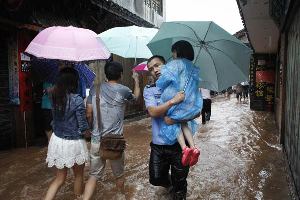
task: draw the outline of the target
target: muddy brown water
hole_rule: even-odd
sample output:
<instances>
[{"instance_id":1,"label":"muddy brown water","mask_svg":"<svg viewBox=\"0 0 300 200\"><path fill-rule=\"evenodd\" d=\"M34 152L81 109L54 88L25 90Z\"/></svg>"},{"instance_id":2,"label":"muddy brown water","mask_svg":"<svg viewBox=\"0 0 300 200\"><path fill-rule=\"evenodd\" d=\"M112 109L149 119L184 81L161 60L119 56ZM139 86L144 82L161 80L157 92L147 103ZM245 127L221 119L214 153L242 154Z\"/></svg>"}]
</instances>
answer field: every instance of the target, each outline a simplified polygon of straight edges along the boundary
<instances>
[{"instance_id":1,"label":"muddy brown water","mask_svg":"<svg viewBox=\"0 0 300 200\"><path fill-rule=\"evenodd\" d=\"M191 168L188 179L188 192L187 199L273 199L284 200L293 199L290 189L290 185L287 169L287 165L283 155L272 113L250 111L248 103L237 104L235 99L228 100L220 99L213 102L211 120L204 126L200 126L199 131L195 136L195 142L201 150L200 162L196 166ZM150 185L148 181L148 174L149 144L151 140L151 125L149 117L138 121L127 122L124 128L125 136L128 142L128 147L126 153L126 192L124 196L115 190L114 181L109 164L102 180L98 182L94 199L101 200L120 199L170 199L170 195L164 191ZM33 200L42 199L55 173L55 169L48 169L45 163L47 148L31 147L27 149L17 149L0 153L0 199L5 200L9 199L13 200L24 199ZM55 199L74 199L72 189L73 185L72 172L70 172L65 185L59 191ZM85 177L87 181L88 165L85 169Z\"/></svg>"}]
</instances>

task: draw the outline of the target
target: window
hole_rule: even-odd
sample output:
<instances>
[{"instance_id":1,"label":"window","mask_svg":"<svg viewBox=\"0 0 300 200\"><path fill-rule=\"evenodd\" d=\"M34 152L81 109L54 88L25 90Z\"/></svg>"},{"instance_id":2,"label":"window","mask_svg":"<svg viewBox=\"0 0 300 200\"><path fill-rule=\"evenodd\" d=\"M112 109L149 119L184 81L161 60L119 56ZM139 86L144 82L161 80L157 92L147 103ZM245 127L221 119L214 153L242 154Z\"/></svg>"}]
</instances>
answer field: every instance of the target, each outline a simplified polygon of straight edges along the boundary
<instances>
[{"instance_id":1,"label":"window","mask_svg":"<svg viewBox=\"0 0 300 200\"><path fill-rule=\"evenodd\" d=\"M163 3L162 1L164 0L144 0L145 5L152 9L160 15L162 16L163 10Z\"/></svg>"}]
</instances>

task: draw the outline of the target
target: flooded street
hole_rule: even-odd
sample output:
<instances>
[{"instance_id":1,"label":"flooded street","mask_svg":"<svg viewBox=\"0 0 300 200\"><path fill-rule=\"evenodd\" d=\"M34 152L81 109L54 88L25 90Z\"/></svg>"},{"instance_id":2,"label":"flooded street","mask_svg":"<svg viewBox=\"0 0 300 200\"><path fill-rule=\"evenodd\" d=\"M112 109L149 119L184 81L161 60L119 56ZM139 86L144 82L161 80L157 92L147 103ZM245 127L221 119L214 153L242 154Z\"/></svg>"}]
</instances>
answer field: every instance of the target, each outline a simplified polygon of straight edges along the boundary
<instances>
[{"instance_id":1,"label":"flooded street","mask_svg":"<svg viewBox=\"0 0 300 200\"><path fill-rule=\"evenodd\" d=\"M275 127L273 113L251 111L248 103L237 104L236 99L226 100L220 98L213 102L211 121L205 125L200 127L199 132L195 137L195 142L201 151L200 162L190 169L188 180L188 192L187 199L273 199L284 200L293 199L290 189L289 179L286 164L279 141L279 137ZM167 194L148 183L148 173L149 145L151 138L151 127L150 118L137 121L127 122L124 129L128 144L126 155L126 192L125 197L115 191L112 172L108 166L102 181L98 182L95 199L148 199L171 199ZM27 150L23 149L18 149L0 153L0 200L10 199L14 200L21 199L35 200L42 199L54 175L55 170L47 168L45 162L47 148L32 147ZM73 199L73 180L69 173L67 183L60 189L56 199ZM87 179L88 167L86 167L86 181Z\"/></svg>"}]
</instances>

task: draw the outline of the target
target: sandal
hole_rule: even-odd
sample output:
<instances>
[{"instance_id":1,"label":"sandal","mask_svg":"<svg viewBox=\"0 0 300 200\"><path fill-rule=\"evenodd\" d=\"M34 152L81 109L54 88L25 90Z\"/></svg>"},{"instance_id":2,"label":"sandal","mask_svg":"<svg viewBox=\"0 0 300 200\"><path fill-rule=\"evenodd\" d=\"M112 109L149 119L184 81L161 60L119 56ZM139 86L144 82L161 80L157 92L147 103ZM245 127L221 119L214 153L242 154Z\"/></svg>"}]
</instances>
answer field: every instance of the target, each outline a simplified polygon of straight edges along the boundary
<instances>
[{"instance_id":1,"label":"sandal","mask_svg":"<svg viewBox=\"0 0 300 200\"><path fill-rule=\"evenodd\" d=\"M188 166L190 162L191 157L193 154L193 149L189 148L190 147L185 147L183 150L182 155L182 159L181 161L183 166Z\"/></svg>"},{"instance_id":2,"label":"sandal","mask_svg":"<svg viewBox=\"0 0 300 200\"><path fill-rule=\"evenodd\" d=\"M200 150L196 148L193 148L192 151L192 153L189 164L190 166L194 166L196 163L197 165L197 163L199 159L200 154Z\"/></svg>"}]
</instances>

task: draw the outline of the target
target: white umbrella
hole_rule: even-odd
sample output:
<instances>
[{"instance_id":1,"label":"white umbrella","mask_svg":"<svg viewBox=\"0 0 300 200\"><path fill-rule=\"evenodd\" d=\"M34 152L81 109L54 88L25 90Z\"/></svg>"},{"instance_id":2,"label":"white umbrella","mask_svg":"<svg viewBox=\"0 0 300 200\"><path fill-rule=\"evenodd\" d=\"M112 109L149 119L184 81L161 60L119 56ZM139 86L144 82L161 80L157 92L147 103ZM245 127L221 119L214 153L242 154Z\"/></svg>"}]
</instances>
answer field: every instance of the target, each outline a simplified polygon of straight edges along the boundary
<instances>
[{"instance_id":1,"label":"white umbrella","mask_svg":"<svg viewBox=\"0 0 300 200\"><path fill-rule=\"evenodd\" d=\"M152 56L152 54L147 45L158 31L158 29L154 28L149 28L134 26L129 26L125 27L118 27L112 28L96 36L101 39L104 43L111 53L118 55L125 58L148 58Z\"/></svg>"}]
</instances>

